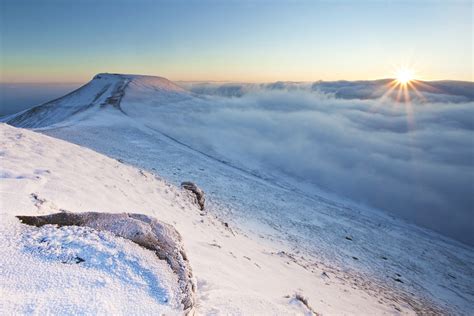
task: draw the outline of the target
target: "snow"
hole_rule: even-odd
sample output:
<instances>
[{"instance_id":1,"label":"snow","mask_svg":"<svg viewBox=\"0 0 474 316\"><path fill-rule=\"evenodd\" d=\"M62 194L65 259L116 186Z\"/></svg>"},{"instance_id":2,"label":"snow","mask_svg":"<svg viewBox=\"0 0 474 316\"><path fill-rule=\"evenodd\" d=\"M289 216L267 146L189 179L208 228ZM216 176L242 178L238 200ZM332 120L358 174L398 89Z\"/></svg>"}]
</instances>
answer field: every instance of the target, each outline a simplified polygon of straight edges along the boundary
<instances>
[{"instance_id":1,"label":"snow","mask_svg":"<svg viewBox=\"0 0 474 316\"><path fill-rule=\"evenodd\" d=\"M118 106L123 95L125 89L131 81L138 93L141 89L153 87L152 91L158 96L162 91L167 91L168 95L177 95L184 94L184 90L175 84L164 78L147 76L127 75L97 74L94 79L85 85L61 98L46 103L7 117L8 122L13 125L21 124L24 127L35 128L49 126L66 120L72 116L77 116L84 112L94 112L106 106Z\"/></svg>"},{"instance_id":2,"label":"snow","mask_svg":"<svg viewBox=\"0 0 474 316\"><path fill-rule=\"evenodd\" d=\"M184 311L188 312L192 310L194 305L195 284L192 275L192 270L182 244L182 239L179 233L170 225L159 221L151 217L141 214L122 213L120 214L93 212L86 212L78 213L63 211L58 213L42 216L17 216L22 223L38 227L46 225L73 226L82 226L111 233L118 237L125 238L141 246L154 252L159 259L166 261L172 270L177 276L182 298L181 299ZM84 259L76 258L79 263Z\"/></svg>"},{"instance_id":3,"label":"snow","mask_svg":"<svg viewBox=\"0 0 474 316\"><path fill-rule=\"evenodd\" d=\"M65 210L78 212L93 210L117 213L127 211L150 215L175 226L182 235L184 244L197 281L197 313L283 314L300 314L307 311L303 305L292 302L291 296L298 291L310 296L309 303L319 312L348 313L358 310L381 314L393 312L393 307L379 303L376 298L348 284L344 285L331 273L331 280L321 276L325 268L314 265L308 268L280 253L288 250L284 245L274 244L268 240L248 236L211 215L202 216L200 211L186 192L162 180L149 172L137 169L78 146L26 130L15 128L0 124L2 152L2 179L0 183L0 196L2 215L1 237L4 245L0 250L2 275L1 290L2 294L1 313L44 312L59 314L65 311L108 313L127 313L131 310L147 314L149 310L166 312L167 306L155 291L145 291L151 284L150 277L132 283L129 279L112 277L129 263L120 264L110 256L110 252L139 257L140 266L147 267L150 262L147 252L126 240L118 240L105 233L99 233L78 239L85 228L55 228L50 226L39 229L21 224L13 215L41 215ZM154 275L164 289L171 275L162 270ZM133 266L129 275L137 279L141 269ZM40 249L35 248L44 236L47 241ZM74 264L75 257L84 258L85 262ZM142 300L129 299L135 292ZM173 288L165 292L171 301ZM138 302L144 302L143 306L137 308ZM111 266L103 265L111 259ZM68 299L59 293L68 293Z\"/></svg>"},{"instance_id":4,"label":"snow","mask_svg":"<svg viewBox=\"0 0 474 316\"><path fill-rule=\"evenodd\" d=\"M32 112L21 118L27 127L36 126L43 133L91 148L98 152L39 134L2 125L2 154L0 190L1 211L9 214L11 223L16 220L10 215L46 214L66 210L75 212L94 211L117 213L128 212L145 214L172 225L180 232L197 282L197 314L308 314L308 309L294 297L296 292L307 298L312 309L321 314L386 314L443 313L470 314L474 301L472 293L474 255L471 248L379 212L374 212L340 199L307 193L284 178L270 179L240 165L231 164L209 151L193 149L192 134L187 142L175 139L160 129L159 120L153 121L168 107L193 98L198 98L162 78L106 75L104 81L92 80L91 86L128 81L119 102L110 104L104 101L116 94L117 90L107 90L101 98L106 105L95 104L62 120L53 120L37 126ZM187 192L174 186L184 181L194 181L206 194L206 213L201 213ZM69 99L57 103L58 108L70 103ZM15 233L7 229L6 235L11 237ZM91 98L81 94L77 100Z\"/></svg>"},{"instance_id":5,"label":"snow","mask_svg":"<svg viewBox=\"0 0 474 316\"><path fill-rule=\"evenodd\" d=\"M2 245L0 260L1 280L0 314L136 314L151 314L157 311L169 314L175 314L180 310L179 293L176 289L176 277L165 262L157 260L153 253L140 247L129 241L115 237L109 233L105 233L82 227L64 227L60 228L50 225L38 228L20 224L18 220L8 214L2 214L0 224L0 241Z\"/></svg>"}]
</instances>

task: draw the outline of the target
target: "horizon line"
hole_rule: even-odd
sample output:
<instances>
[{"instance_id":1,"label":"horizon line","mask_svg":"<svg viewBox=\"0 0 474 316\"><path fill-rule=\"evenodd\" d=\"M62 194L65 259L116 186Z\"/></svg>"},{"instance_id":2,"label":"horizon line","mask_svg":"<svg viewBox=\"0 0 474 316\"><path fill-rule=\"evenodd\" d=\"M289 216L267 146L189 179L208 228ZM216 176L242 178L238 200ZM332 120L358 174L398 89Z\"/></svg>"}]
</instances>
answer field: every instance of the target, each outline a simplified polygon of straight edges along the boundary
<instances>
[{"instance_id":1,"label":"horizon line","mask_svg":"<svg viewBox=\"0 0 474 316\"><path fill-rule=\"evenodd\" d=\"M1 81L0 79L0 84L4 85L9 84L34 84L39 85L43 84L47 85L56 84L83 84L93 80L96 75L101 74L133 75L147 76L156 77L160 77L164 78L173 82L183 82L206 83L240 83L259 84L283 82L288 83L304 83L327 82L337 82L344 81L349 82L372 81L395 80L397 79L388 77L371 79L337 79L333 80L317 79L309 81L307 80L282 80L260 81L225 80L207 80L203 79L197 80L189 80L183 79L173 80L163 76L157 75L147 75L126 73L100 72L92 76L88 80L84 81ZM413 81L429 82L450 81L465 82L470 83L474 83L474 80L448 79L428 79L413 79Z\"/></svg>"}]
</instances>

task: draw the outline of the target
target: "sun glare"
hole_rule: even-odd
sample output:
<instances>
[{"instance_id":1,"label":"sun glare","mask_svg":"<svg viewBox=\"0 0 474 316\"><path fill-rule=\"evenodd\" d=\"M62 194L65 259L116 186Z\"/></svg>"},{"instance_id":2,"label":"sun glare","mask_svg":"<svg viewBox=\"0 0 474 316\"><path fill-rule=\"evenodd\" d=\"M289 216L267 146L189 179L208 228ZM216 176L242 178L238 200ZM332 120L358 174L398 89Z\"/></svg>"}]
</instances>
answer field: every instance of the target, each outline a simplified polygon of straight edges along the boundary
<instances>
[{"instance_id":1,"label":"sun glare","mask_svg":"<svg viewBox=\"0 0 474 316\"><path fill-rule=\"evenodd\" d=\"M412 70L408 69L401 69L397 71L396 76L396 80L401 84L407 84L414 79L414 73Z\"/></svg>"},{"instance_id":2,"label":"sun glare","mask_svg":"<svg viewBox=\"0 0 474 316\"><path fill-rule=\"evenodd\" d=\"M382 101L388 98L394 99L397 102L394 104L399 104L403 103L406 111L407 123L410 129L414 127L415 122L412 100L417 99L422 101L426 100L422 93L418 89L418 87L422 87L426 89L434 89L422 81L415 79L415 73L413 68L401 67L395 72L395 79L391 80L384 86L386 90L380 99ZM378 103L383 105L383 102Z\"/></svg>"}]
</instances>

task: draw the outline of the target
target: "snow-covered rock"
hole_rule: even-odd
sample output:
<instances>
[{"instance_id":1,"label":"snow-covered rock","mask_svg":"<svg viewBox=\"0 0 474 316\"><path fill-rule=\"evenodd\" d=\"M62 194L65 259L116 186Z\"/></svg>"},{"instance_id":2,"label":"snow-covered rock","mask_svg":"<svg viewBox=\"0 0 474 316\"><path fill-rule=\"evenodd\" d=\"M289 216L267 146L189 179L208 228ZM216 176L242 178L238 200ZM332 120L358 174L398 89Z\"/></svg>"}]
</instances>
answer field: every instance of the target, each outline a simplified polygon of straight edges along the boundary
<instances>
[{"instance_id":1,"label":"snow-covered rock","mask_svg":"<svg viewBox=\"0 0 474 316\"><path fill-rule=\"evenodd\" d=\"M65 315L92 314L139 315L161 313L175 315L183 313L182 301L183 296L178 286L178 278L166 262L158 259L154 253L126 239L118 238L111 233L78 226L60 227L48 225L39 228L21 224L19 220L9 214L1 213L0 218L0 242L2 246L0 250L0 315L41 314ZM2 212L8 211L2 207Z\"/></svg>"},{"instance_id":2,"label":"snow-covered rock","mask_svg":"<svg viewBox=\"0 0 474 316\"><path fill-rule=\"evenodd\" d=\"M193 199L200 208L202 210L204 210L205 206L205 195L203 190L199 188L196 184L192 182L187 181L181 183L181 187L182 187L186 190L192 193L193 197Z\"/></svg>"},{"instance_id":3,"label":"snow-covered rock","mask_svg":"<svg viewBox=\"0 0 474 316\"><path fill-rule=\"evenodd\" d=\"M177 274L182 295L181 302L186 312L190 312L194 306L195 285L192 275L192 270L186 255L179 232L172 226L145 215L128 213L116 214L92 212L78 213L63 212L41 216L17 216L23 223L39 227L46 225L89 227L99 231L107 231L117 236L128 239L145 248L154 251L160 260L165 260L169 265L173 272Z\"/></svg>"}]
</instances>

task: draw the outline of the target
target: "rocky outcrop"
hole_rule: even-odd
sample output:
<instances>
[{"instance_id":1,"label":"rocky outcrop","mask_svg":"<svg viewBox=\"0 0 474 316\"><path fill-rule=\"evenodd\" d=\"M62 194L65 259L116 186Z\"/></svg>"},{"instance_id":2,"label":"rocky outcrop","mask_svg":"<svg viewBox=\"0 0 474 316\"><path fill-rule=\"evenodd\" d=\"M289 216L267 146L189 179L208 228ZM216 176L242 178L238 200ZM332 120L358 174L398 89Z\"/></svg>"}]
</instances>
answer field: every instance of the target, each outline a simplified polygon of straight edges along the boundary
<instances>
[{"instance_id":1,"label":"rocky outcrop","mask_svg":"<svg viewBox=\"0 0 474 316\"><path fill-rule=\"evenodd\" d=\"M189 191L194 195L195 199L195 203L199 206L201 210L204 210L205 206L205 196L204 191L199 188L195 183L186 181L181 183L181 187Z\"/></svg>"},{"instance_id":2,"label":"rocky outcrop","mask_svg":"<svg viewBox=\"0 0 474 316\"><path fill-rule=\"evenodd\" d=\"M39 227L47 224L51 224L61 226L83 226L92 228L101 231L107 231L117 236L128 239L147 249L154 251L158 258L166 261L173 271L178 275L179 285L183 295L181 301L186 314L192 313L194 309L195 299L195 284L193 279L191 267L183 247L181 235L173 226L162 222L154 218L141 214L123 213L117 214L93 212L78 213L64 212L43 216L17 216L23 223Z\"/></svg>"}]
</instances>

